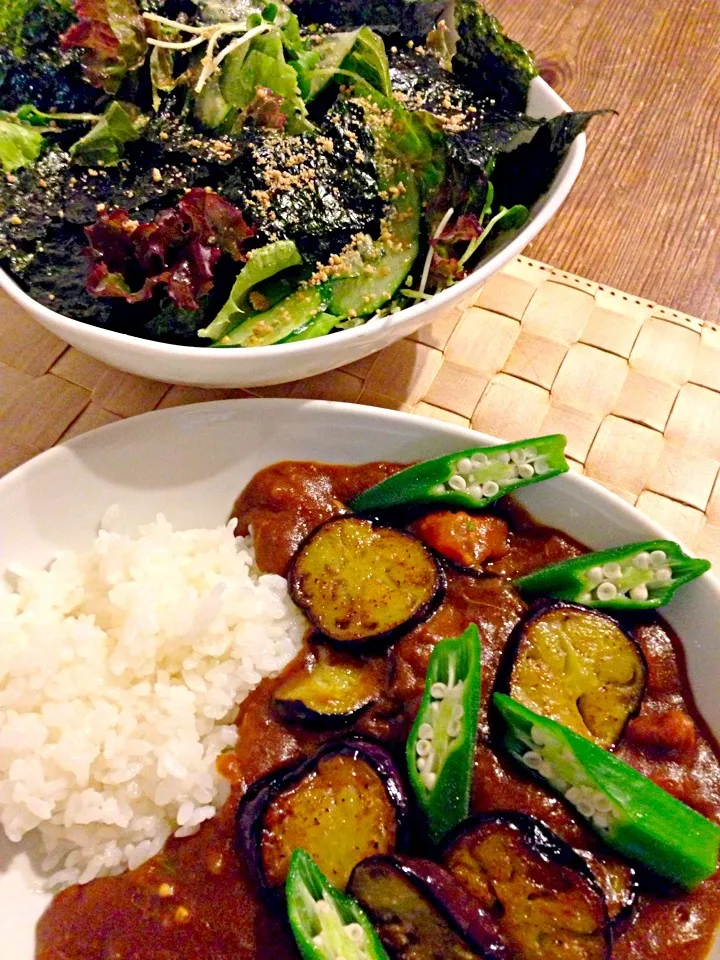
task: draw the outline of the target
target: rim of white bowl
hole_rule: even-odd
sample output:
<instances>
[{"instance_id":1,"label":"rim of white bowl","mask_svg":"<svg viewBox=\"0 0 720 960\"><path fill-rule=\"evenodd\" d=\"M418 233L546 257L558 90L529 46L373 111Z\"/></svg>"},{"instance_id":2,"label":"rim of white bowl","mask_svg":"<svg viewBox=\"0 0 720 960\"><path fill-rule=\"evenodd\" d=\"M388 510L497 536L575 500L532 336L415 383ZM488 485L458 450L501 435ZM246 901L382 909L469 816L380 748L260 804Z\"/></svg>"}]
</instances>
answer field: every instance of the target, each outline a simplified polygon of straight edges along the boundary
<instances>
[{"instance_id":1,"label":"rim of white bowl","mask_svg":"<svg viewBox=\"0 0 720 960\"><path fill-rule=\"evenodd\" d=\"M188 359L211 354L218 357L218 363L233 365L238 362L267 359L271 356L300 356L306 354L320 355L340 342L349 344L377 331L386 331L410 319L421 319L424 315L468 294L523 250L552 218L566 199L582 167L586 149L586 138L583 132L574 141L549 190L538 202L539 208L523 228L464 279L429 299L382 318L372 319L357 327L334 332L331 337L323 337L294 343L255 347L250 351L214 349L210 351L208 346L189 346L169 344L107 329L60 314L30 297L4 270L0 268L0 289L39 320L38 314L51 322L53 331L62 337L63 330L73 331L81 327L88 337L121 347L129 342L146 357L159 356ZM568 104L539 76L531 82L556 108L553 116L572 110ZM278 347L282 347L282 354L278 354Z\"/></svg>"}]
</instances>

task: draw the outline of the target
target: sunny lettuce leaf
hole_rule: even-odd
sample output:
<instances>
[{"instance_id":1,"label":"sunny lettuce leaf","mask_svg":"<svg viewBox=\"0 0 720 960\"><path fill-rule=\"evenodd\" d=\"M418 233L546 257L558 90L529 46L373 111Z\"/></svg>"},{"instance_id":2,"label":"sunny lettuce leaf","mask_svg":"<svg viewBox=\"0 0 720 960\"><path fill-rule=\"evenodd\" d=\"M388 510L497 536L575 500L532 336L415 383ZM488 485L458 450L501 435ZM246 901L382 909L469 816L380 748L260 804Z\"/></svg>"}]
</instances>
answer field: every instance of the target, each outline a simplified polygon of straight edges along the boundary
<instances>
[{"instance_id":1,"label":"sunny lettuce leaf","mask_svg":"<svg viewBox=\"0 0 720 960\"><path fill-rule=\"evenodd\" d=\"M241 47L226 57L219 77L211 77L201 93L196 99L194 107L195 115L204 126L226 132L239 132L247 118L249 109L257 120L258 96L267 100L269 96L280 97L279 109L286 118L285 127L288 133L295 134L312 130L298 84L298 74L286 60L283 38L280 28L275 28L254 38L250 44Z\"/></svg>"},{"instance_id":2,"label":"sunny lettuce leaf","mask_svg":"<svg viewBox=\"0 0 720 960\"><path fill-rule=\"evenodd\" d=\"M11 119L0 119L0 164L5 173L10 173L22 167L31 167L39 157L44 146L44 138L40 132L32 127L15 121Z\"/></svg>"},{"instance_id":3,"label":"sunny lettuce leaf","mask_svg":"<svg viewBox=\"0 0 720 960\"><path fill-rule=\"evenodd\" d=\"M93 126L87 134L73 144L69 152L74 161L88 166L116 166L123 155L123 147L125 143L139 139L148 120L133 104L112 101L101 119Z\"/></svg>"}]
</instances>

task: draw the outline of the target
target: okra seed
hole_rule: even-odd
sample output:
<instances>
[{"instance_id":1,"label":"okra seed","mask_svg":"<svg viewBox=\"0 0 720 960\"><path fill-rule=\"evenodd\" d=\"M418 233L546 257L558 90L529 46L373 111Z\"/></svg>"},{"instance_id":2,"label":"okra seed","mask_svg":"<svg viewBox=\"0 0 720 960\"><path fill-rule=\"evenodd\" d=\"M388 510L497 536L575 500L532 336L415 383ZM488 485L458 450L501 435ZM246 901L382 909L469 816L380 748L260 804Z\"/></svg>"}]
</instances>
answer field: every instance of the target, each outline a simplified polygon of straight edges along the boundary
<instances>
[{"instance_id":1,"label":"okra seed","mask_svg":"<svg viewBox=\"0 0 720 960\"><path fill-rule=\"evenodd\" d=\"M477 500L481 499L483 495L482 488L479 484L473 483L469 488L467 492L472 498Z\"/></svg>"},{"instance_id":2,"label":"okra seed","mask_svg":"<svg viewBox=\"0 0 720 960\"><path fill-rule=\"evenodd\" d=\"M427 757L431 752L432 746L429 740L419 739L416 744L416 752L418 756L423 757Z\"/></svg>"},{"instance_id":3,"label":"okra seed","mask_svg":"<svg viewBox=\"0 0 720 960\"><path fill-rule=\"evenodd\" d=\"M634 556L632 563L637 569L646 570L650 567L650 554L644 551Z\"/></svg>"},{"instance_id":4,"label":"okra seed","mask_svg":"<svg viewBox=\"0 0 720 960\"><path fill-rule=\"evenodd\" d=\"M456 475L451 476L448 482L448 486L452 489L458 491L465 491L467 485L466 481L463 477L458 474L454 474Z\"/></svg>"},{"instance_id":5,"label":"okra seed","mask_svg":"<svg viewBox=\"0 0 720 960\"><path fill-rule=\"evenodd\" d=\"M434 730L432 726L428 723L424 723L419 726L418 734L419 738L423 740L431 740L434 734Z\"/></svg>"},{"instance_id":6,"label":"okra seed","mask_svg":"<svg viewBox=\"0 0 720 960\"><path fill-rule=\"evenodd\" d=\"M461 731L461 721L458 719L452 719L449 723L447 728L448 734L450 737L454 738L458 737Z\"/></svg>"},{"instance_id":7,"label":"okra seed","mask_svg":"<svg viewBox=\"0 0 720 960\"><path fill-rule=\"evenodd\" d=\"M535 472L534 468L531 464L527 463L523 463L518 466L517 471L520 478L524 479L528 479L532 477Z\"/></svg>"},{"instance_id":8,"label":"okra seed","mask_svg":"<svg viewBox=\"0 0 720 960\"><path fill-rule=\"evenodd\" d=\"M535 470L536 475L540 476L544 475L548 473L550 469L546 459L544 457L540 457L535 460L533 465Z\"/></svg>"},{"instance_id":9,"label":"okra seed","mask_svg":"<svg viewBox=\"0 0 720 960\"><path fill-rule=\"evenodd\" d=\"M643 583L631 589L630 594L630 599L640 602L648 600L648 589Z\"/></svg>"},{"instance_id":10,"label":"okra seed","mask_svg":"<svg viewBox=\"0 0 720 960\"><path fill-rule=\"evenodd\" d=\"M462 705L459 704L452 708L451 718L454 719L461 720L464 714L464 709Z\"/></svg>"},{"instance_id":11,"label":"okra seed","mask_svg":"<svg viewBox=\"0 0 720 960\"><path fill-rule=\"evenodd\" d=\"M544 762L540 754L534 751L527 751L522 758L524 764L531 769L538 770L541 764Z\"/></svg>"},{"instance_id":12,"label":"okra seed","mask_svg":"<svg viewBox=\"0 0 720 960\"><path fill-rule=\"evenodd\" d=\"M479 452L475 452L471 458L474 463L479 466L486 466L489 462L486 454Z\"/></svg>"},{"instance_id":13,"label":"okra seed","mask_svg":"<svg viewBox=\"0 0 720 960\"><path fill-rule=\"evenodd\" d=\"M438 484L431 488L430 493L435 496L439 496L447 492L447 489L444 484Z\"/></svg>"},{"instance_id":14,"label":"okra seed","mask_svg":"<svg viewBox=\"0 0 720 960\"><path fill-rule=\"evenodd\" d=\"M581 801L575 804L576 808L581 815L587 818L591 818L594 812L592 805L586 801Z\"/></svg>"},{"instance_id":15,"label":"okra seed","mask_svg":"<svg viewBox=\"0 0 720 960\"><path fill-rule=\"evenodd\" d=\"M609 817L605 814L596 812L593 816L592 819L595 825L599 829L607 829L609 826Z\"/></svg>"},{"instance_id":16,"label":"okra seed","mask_svg":"<svg viewBox=\"0 0 720 960\"><path fill-rule=\"evenodd\" d=\"M507 464L510 462L510 453L506 451L501 451L503 452L498 453L496 458L497 462Z\"/></svg>"},{"instance_id":17,"label":"okra seed","mask_svg":"<svg viewBox=\"0 0 720 960\"><path fill-rule=\"evenodd\" d=\"M613 807L607 797L602 794L598 793L598 794L595 800L595 808L597 812L602 813L609 813Z\"/></svg>"},{"instance_id":18,"label":"okra seed","mask_svg":"<svg viewBox=\"0 0 720 960\"><path fill-rule=\"evenodd\" d=\"M618 591L615 585L608 581L603 581L597 588L596 593L599 600L604 601L608 601L616 597Z\"/></svg>"},{"instance_id":19,"label":"okra seed","mask_svg":"<svg viewBox=\"0 0 720 960\"><path fill-rule=\"evenodd\" d=\"M437 680L436 682L431 685L430 692L432 697L438 699L444 698L448 692L448 688L446 684Z\"/></svg>"},{"instance_id":20,"label":"okra seed","mask_svg":"<svg viewBox=\"0 0 720 960\"><path fill-rule=\"evenodd\" d=\"M610 580L616 580L622 578L622 569L619 563L613 562L604 564L603 569L603 573L604 577Z\"/></svg>"},{"instance_id":21,"label":"okra seed","mask_svg":"<svg viewBox=\"0 0 720 960\"><path fill-rule=\"evenodd\" d=\"M538 768L538 772L544 777L549 780L553 779L554 775L554 770L551 764L544 760L543 760Z\"/></svg>"},{"instance_id":22,"label":"okra seed","mask_svg":"<svg viewBox=\"0 0 720 960\"><path fill-rule=\"evenodd\" d=\"M525 455L527 460L532 460L536 458L538 454L537 448L531 446L524 449Z\"/></svg>"},{"instance_id":23,"label":"okra seed","mask_svg":"<svg viewBox=\"0 0 720 960\"><path fill-rule=\"evenodd\" d=\"M587 578L590 583L594 585L598 584L602 581L603 577L603 570L599 565L590 569L587 573Z\"/></svg>"},{"instance_id":24,"label":"okra seed","mask_svg":"<svg viewBox=\"0 0 720 960\"><path fill-rule=\"evenodd\" d=\"M416 762L417 771L421 773L426 769L427 765L427 757L419 757Z\"/></svg>"},{"instance_id":25,"label":"okra seed","mask_svg":"<svg viewBox=\"0 0 720 960\"><path fill-rule=\"evenodd\" d=\"M473 468L473 462L468 458L463 458L457 463L456 468L457 472L461 474L466 475L471 473Z\"/></svg>"},{"instance_id":26,"label":"okra seed","mask_svg":"<svg viewBox=\"0 0 720 960\"><path fill-rule=\"evenodd\" d=\"M665 551L660 550L650 552L649 557L650 565L654 568L658 568L663 566L666 562L667 558Z\"/></svg>"},{"instance_id":27,"label":"okra seed","mask_svg":"<svg viewBox=\"0 0 720 960\"><path fill-rule=\"evenodd\" d=\"M432 772L425 774L424 781L425 785L428 790L433 790L437 781L437 775Z\"/></svg>"},{"instance_id":28,"label":"okra seed","mask_svg":"<svg viewBox=\"0 0 720 960\"><path fill-rule=\"evenodd\" d=\"M672 578L672 572L669 567L665 566L658 569L655 573L654 578L656 582L663 583L668 583Z\"/></svg>"},{"instance_id":29,"label":"okra seed","mask_svg":"<svg viewBox=\"0 0 720 960\"><path fill-rule=\"evenodd\" d=\"M520 449L515 449L510 452L510 458L514 463L519 464L524 464L526 461L526 454L524 450Z\"/></svg>"},{"instance_id":30,"label":"okra seed","mask_svg":"<svg viewBox=\"0 0 720 960\"><path fill-rule=\"evenodd\" d=\"M354 943L358 945L364 943L365 937L365 932L359 923L352 923L345 925L344 930L349 939Z\"/></svg>"},{"instance_id":31,"label":"okra seed","mask_svg":"<svg viewBox=\"0 0 720 960\"><path fill-rule=\"evenodd\" d=\"M486 482L482 486L482 493L484 497L492 497L496 495L499 491L499 486L496 482L491 480Z\"/></svg>"},{"instance_id":32,"label":"okra seed","mask_svg":"<svg viewBox=\"0 0 720 960\"><path fill-rule=\"evenodd\" d=\"M531 737L534 743L540 746L546 745L552 741L552 736L547 733L544 729L537 725L534 725L531 729Z\"/></svg>"},{"instance_id":33,"label":"okra seed","mask_svg":"<svg viewBox=\"0 0 720 960\"><path fill-rule=\"evenodd\" d=\"M320 916L328 916L332 911L331 905L324 900L316 901L315 907L316 913Z\"/></svg>"}]
</instances>

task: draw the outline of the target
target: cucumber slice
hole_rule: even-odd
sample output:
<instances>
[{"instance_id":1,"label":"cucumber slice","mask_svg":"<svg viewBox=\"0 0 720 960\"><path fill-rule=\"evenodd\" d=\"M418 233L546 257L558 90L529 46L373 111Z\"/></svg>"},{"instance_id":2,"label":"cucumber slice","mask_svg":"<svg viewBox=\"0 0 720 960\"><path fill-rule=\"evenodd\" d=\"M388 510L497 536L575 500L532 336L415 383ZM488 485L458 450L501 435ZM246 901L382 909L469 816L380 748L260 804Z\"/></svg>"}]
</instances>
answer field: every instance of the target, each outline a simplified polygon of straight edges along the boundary
<instances>
[{"instance_id":1,"label":"cucumber slice","mask_svg":"<svg viewBox=\"0 0 720 960\"><path fill-rule=\"evenodd\" d=\"M327 313L320 313L306 324L296 330L289 336L284 339L281 343L289 343L312 339L324 336L332 330L338 321L338 317L333 314Z\"/></svg>"},{"instance_id":2,"label":"cucumber slice","mask_svg":"<svg viewBox=\"0 0 720 960\"><path fill-rule=\"evenodd\" d=\"M216 347L249 347L266 346L278 343L299 328L304 326L324 311L328 295L322 286L307 286L299 289L269 309L245 320L232 329L229 333L212 345Z\"/></svg>"},{"instance_id":3,"label":"cucumber slice","mask_svg":"<svg viewBox=\"0 0 720 960\"><path fill-rule=\"evenodd\" d=\"M259 283L284 270L302 264L302 258L293 240L279 240L251 251L247 261L236 279L227 301L215 318L206 328L198 330L198 336L218 341L245 319L252 310L248 298L250 291Z\"/></svg>"},{"instance_id":4,"label":"cucumber slice","mask_svg":"<svg viewBox=\"0 0 720 960\"><path fill-rule=\"evenodd\" d=\"M420 197L415 177L410 171L395 167L394 186L403 185L404 189L393 202L390 212L382 222L380 238L373 242L368 253L363 255L364 264L357 276L333 280L330 285L331 297L327 310L339 317L370 315L388 301L402 284L418 254L420 218Z\"/></svg>"}]
</instances>

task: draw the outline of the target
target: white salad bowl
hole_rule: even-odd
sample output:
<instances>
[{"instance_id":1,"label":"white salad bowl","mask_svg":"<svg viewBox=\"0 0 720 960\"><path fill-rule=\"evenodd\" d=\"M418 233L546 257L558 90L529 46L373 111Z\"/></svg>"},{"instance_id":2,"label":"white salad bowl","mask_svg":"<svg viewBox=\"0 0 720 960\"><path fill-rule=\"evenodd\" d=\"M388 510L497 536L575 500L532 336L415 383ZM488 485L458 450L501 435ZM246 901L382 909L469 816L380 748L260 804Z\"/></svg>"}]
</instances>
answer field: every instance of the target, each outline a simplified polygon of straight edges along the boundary
<instances>
[{"instance_id":1,"label":"white salad bowl","mask_svg":"<svg viewBox=\"0 0 720 960\"><path fill-rule=\"evenodd\" d=\"M113 424L47 451L0 480L0 571L14 560L27 565L45 564L58 549L85 549L93 539L100 519L111 504L119 504L122 520L129 526L150 521L162 511L177 528L217 525L225 521L240 490L258 469L282 459L311 459L330 462L405 461L437 456L474 445L496 442L492 437L434 420L374 408L318 401L280 400L235 400L172 408ZM556 527L596 550L636 540L665 537L667 533L617 496L584 477L571 473L520 491L518 498L539 522ZM720 699L717 695L720 660L717 627L720 616L720 584L708 573L679 592L662 614L681 639L694 700L716 737L720 732ZM37 887L25 846L5 842L0 829L0 928L3 932L2 960L34 960L34 924L49 900ZM716 940L707 960L720 960L720 940Z\"/></svg>"},{"instance_id":2,"label":"white salad bowl","mask_svg":"<svg viewBox=\"0 0 720 960\"><path fill-rule=\"evenodd\" d=\"M533 205L530 218L522 228L499 244L468 277L433 298L386 317L372 320L361 326L308 341L248 349L214 349L166 344L104 329L60 314L34 301L4 271L0 270L0 288L41 324L60 338L91 356L123 371L166 382L211 387L249 387L287 382L326 372L372 354L405 337L449 309L465 307L487 279L522 251L555 214L567 196L580 171L585 152L585 134L575 139L548 192ZM529 114L536 117L553 117L570 109L544 80L537 78L532 81L528 106Z\"/></svg>"}]
</instances>

